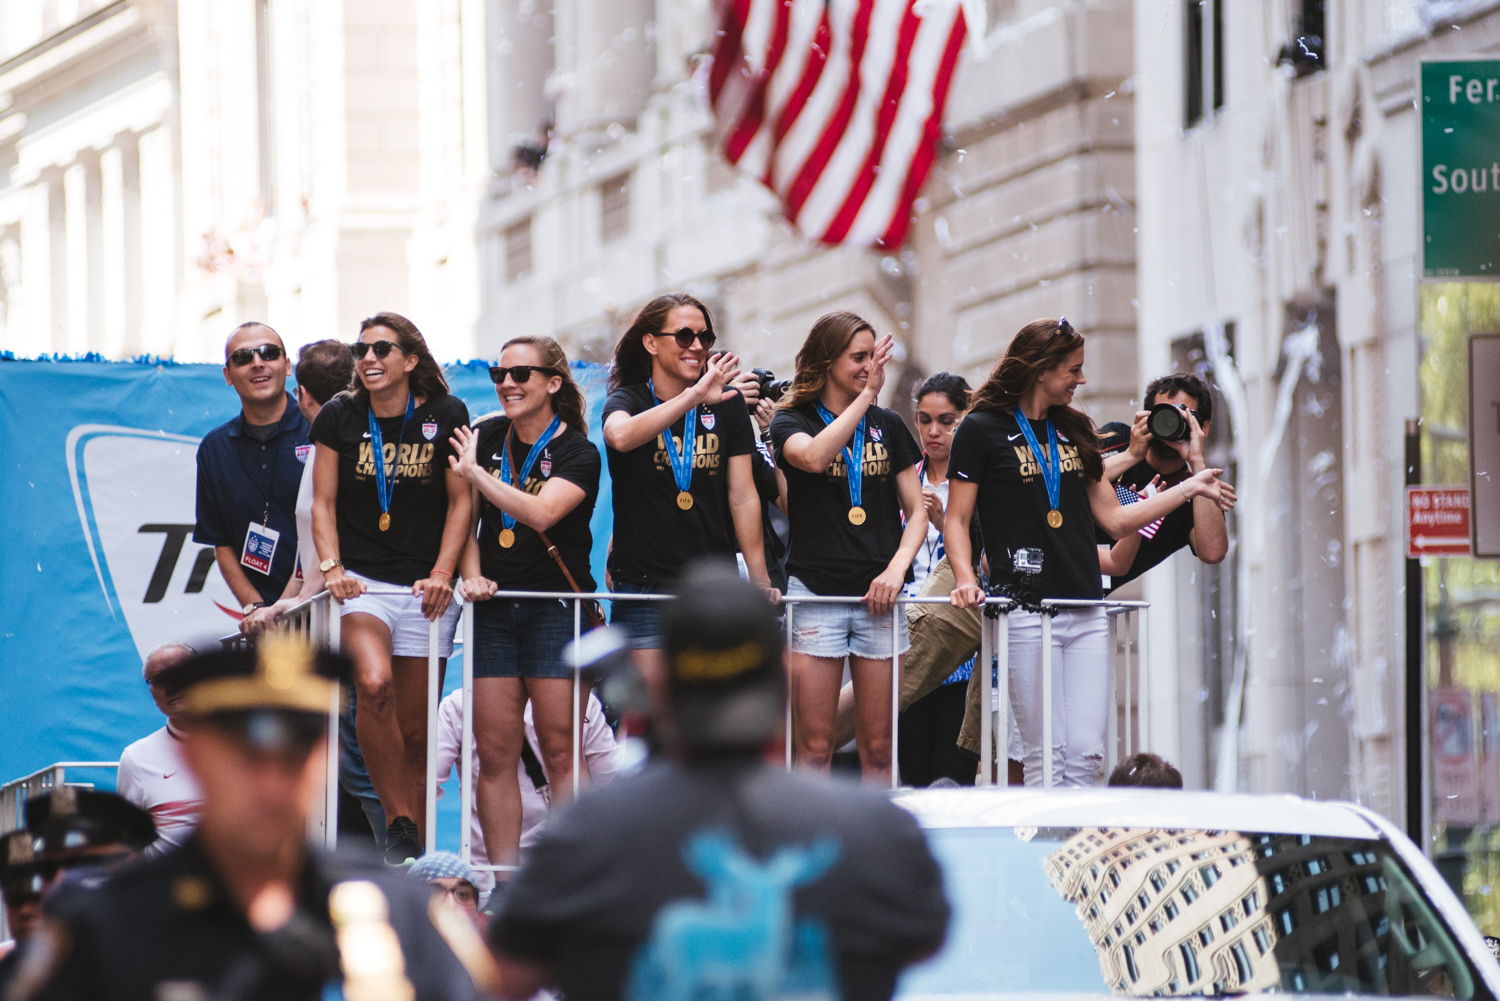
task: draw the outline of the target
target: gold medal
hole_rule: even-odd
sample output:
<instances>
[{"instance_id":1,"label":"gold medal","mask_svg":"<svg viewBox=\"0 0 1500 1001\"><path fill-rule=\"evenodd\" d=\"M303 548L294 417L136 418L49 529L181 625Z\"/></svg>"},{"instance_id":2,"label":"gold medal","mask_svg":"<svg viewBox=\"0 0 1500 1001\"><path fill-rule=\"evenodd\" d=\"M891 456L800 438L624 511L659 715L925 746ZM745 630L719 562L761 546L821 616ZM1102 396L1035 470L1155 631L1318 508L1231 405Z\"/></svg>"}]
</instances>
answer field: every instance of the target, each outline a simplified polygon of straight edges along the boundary
<instances>
[{"instance_id":1,"label":"gold medal","mask_svg":"<svg viewBox=\"0 0 1500 1001\"><path fill-rule=\"evenodd\" d=\"M676 499L678 507L682 510L686 511L692 508L695 500L689 491L680 491Z\"/></svg>"},{"instance_id":2,"label":"gold medal","mask_svg":"<svg viewBox=\"0 0 1500 1001\"><path fill-rule=\"evenodd\" d=\"M862 506L852 506L848 513L848 519L854 526L859 526L865 523L867 515Z\"/></svg>"},{"instance_id":3,"label":"gold medal","mask_svg":"<svg viewBox=\"0 0 1500 1001\"><path fill-rule=\"evenodd\" d=\"M1048 512L1046 518L1047 522L1051 528L1056 529L1060 528L1063 523L1063 516L1059 510L1053 509Z\"/></svg>"},{"instance_id":4,"label":"gold medal","mask_svg":"<svg viewBox=\"0 0 1500 1001\"><path fill-rule=\"evenodd\" d=\"M378 524L381 531L388 531L391 523L391 519L389 513L381 513Z\"/></svg>"},{"instance_id":5,"label":"gold medal","mask_svg":"<svg viewBox=\"0 0 1500 1001\"><path fill-rule=\"evenodd\" d=\"M515 542L515 534L512 530L507 528L500 531L498 539L499 543L502 548L511 548Z\"/></svg>"}]
</instances>

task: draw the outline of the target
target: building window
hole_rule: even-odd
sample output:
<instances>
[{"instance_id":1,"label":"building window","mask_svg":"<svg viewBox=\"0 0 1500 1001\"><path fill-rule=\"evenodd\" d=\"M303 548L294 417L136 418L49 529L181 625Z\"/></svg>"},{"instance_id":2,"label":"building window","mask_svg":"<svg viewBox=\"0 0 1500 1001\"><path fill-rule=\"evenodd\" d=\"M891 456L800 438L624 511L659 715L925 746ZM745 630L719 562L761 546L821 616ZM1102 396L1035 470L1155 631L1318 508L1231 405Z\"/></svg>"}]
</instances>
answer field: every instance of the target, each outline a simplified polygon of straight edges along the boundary
<instances>
[{"instance_id":1,"label":"building window","mask_svg":"<svg viewBox=\"0 0 1500 1001\"><path fill-rule=\"evenodd\" d=\"M619 175L600 184L600 234L601 242L608 243L628 233L630 226L630 178L628 173Z\"/></svg>"},{"instance_id":2,"label":"building window","mask_svg":"<svg viewBox=\"0 0 1500 1001\"><path fill-rule=\"evenodd\" d=\"M1224 106L1224 58L1222 0L1188 0L1186 7L1185 59L1185 128L1191 128L1205 119L1205 108L1212 114Z\"/></svg>"},{"instance_id":3,"label":"building window","mask_svg":"<svg viewBox=\"0 0 1500 1001\"><path fill-rule=\"evenodd\" d=\"M532 243L532 220L529 216L507 228L504 233L505 275L507 282L514 282L529 274L533 268Z\"/></svg>"},{"instance_id":4,"label":"building window","mask_svg":"<svg viewBox=\"0 0 1500 1001\"><path fill-rule=\"evenodd\" d=\"M1299 78L1325 68L1324 44L1326 0L1301 0L1295 6L1298 13L1294 35L1290 41L1282 47L1278 55L1278 64L1291 66Z\"/></svg>"},{"instance_id":5,"label":"building window","mask_svg":"<svg viewBox=\"0 0 1500 1001\"><path fill-rule=\"evenodd\" d=\"M1183 942L1179 948L1183 963L1183 973L1185 978L1190 984L1198 980L1200 975L1195 951L1191 943Z\"/></svg>"}]
</instances>

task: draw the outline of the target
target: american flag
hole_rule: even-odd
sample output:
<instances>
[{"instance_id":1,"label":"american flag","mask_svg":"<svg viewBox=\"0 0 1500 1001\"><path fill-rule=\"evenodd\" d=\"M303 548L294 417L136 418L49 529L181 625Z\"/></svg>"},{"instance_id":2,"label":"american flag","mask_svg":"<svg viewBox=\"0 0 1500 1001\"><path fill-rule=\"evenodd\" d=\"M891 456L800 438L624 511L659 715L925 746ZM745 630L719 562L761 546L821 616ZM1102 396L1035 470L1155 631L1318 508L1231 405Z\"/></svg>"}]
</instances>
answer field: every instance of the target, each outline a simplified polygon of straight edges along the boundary
<instances>
[{"instance_id":1,"label":"american flag","mask_svg":"<svg viewBox=\"0 0 1500 1001\"><path fill-rule=\"evenodd\" d=\"M720 24L707 84L723 153L729 161L760 180L780 197L786 216L803 235L822 242L900 246L910 222L911 206L936 156L944 106L967 29L960 0L719 0Z\"/></svg>"},{"instance_id":2,"label":"american flag","mask_svg":"<svg viewBox=\"0 0 1500 1001\"><path fill-rule=\"evenodd\" d=\"M1116 482L1115 491L1122 506L1135 503L1141 500L1142 496L1133 490ZM1141 528L1138 533L1145 539L1152 539L1162 525L1164 519L1157 520Z\"/></svg>"}]
</instances>

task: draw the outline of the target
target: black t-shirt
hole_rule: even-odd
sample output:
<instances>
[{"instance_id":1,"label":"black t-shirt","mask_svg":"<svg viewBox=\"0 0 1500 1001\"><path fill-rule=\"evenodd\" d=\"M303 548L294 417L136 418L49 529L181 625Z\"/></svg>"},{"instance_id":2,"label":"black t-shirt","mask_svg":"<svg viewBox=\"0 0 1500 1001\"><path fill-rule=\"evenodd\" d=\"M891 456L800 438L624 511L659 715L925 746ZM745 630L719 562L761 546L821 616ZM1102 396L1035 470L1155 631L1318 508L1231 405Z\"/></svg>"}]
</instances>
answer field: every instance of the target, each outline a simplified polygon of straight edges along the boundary
<instances>
[{"instance_id":1,"label":"black t-shirt","mask_svg":"<svg viewBox=\"0 0 1500 1001\"><path fill-rule=\"evenodd\" d=\"M1001 591L1029 602L1042 598L1101 599L1101 576L1087 480L1075 448L1060 431L1057 438L1062 466L1059 505L1063 526L1053 530L1045 519L1050 508L1043 476L1012 413L993 409L970 414L961 421L953 439L949 468L949 478L974 483L979 487L976 505L989 561L992 584L1000 585ZM1046 422L1030 422L1040 448L1048 449ZM1017 570L1017 561L1033 561L1040 550L1041 571L1033 573Z\"/></svg>"},{"instance_id":2,"label":"black t-shirt","mask_svg":"<svg viewBox=\"0 0 1500 1001\"><path fill-rule=\"evenodd\" d=\"M740 395L732 395L718 403L698 406L691 487L694 505L684 512L677 504L678 489L662 435L627 453L605 447L612 481L614 537L609 564L611 576L617 582L660 587L671 585L689 559L706 555L733 557L738 548L728 502L729 459L754 452L754 437L746 404ZM621 387L609 395L603 409L603 420L618 410L634 416L658 405L645 383ZM670 428L680 453L685 418L679 418Z\"/></svg>"},{"instance_id":3,"label":"black t-shirt","mask_svg":"<svg viewBox=\"0 0 1500 1001\"><path fill-rule=\"evenodd\" d=\"M784 457L785 444L797 432L815 436L826 427L813 402L796 407L778 410L770 426L778 461L787 478L790 531L788 574L799 578L814 594L864 596L874 578L884 571L898 548L903 530L902 511L896 479L898 473L916 464L921 454L905 423L895 412L872 405L866 414L861 505L867 514L864 524L855 527L848 519L851 501L843 448L828 469L815 474L802 471ZM913 580L909 567L905 579Z\"/></svg>"},{"instance_id":4,"label":"black t-shirt","mask_svg":"<svg viewBox=\"0 0 1500 1001\"><path fill-rule=\"evenodd\" d=\"M582 591L592 591L595 585L589 569L592 546L590 523L598 492L602 462L595 444L564 424L534 462L523 488L535 496L551 478L563 479L583 489L586 497L546 532ZM480 494L481 516L479 546L482 573L504 590L526 590L560 592L572 590L555 561L547 552L537 532L518 521L514 522L515 543L509 550L500 546L497 538L504 527L501 510ZM478 422L478 464L496 479L500 478L502 447L511 422L502 415ZM521 441L518 435L512 442L511 482L513 486L533 443Z\"/></svg>"},{"instance_id":5,"label":"black t-shirt","mask_svg":"<svg viewBox=\"0 0 1500 1001\"><path fill-rule=\"evenodd\" d=\"M378 529L381 512L368 420L369 402L342 393L328 402L319 413L310 436L314 443L331 447L340 454L337 502L337 527L341 559L346 570L386 583L407 586L429 575L439 555L448 502L446 479L451 451L449 439L455 428L468 424L468 408L456 396L445 395L417 404L402 436L404 413L388 418L377 418L383 438L387 476L395 475L388 532Z\"/></svg>"},{"instance_id":6,"label":"black t-shirt","mask_svg":"<svg viewBox=\"0 0 1500 1001\"><path fill-rule=\"evenodd\" d=\"M770 961L779 973L774 996L824 993L848 1001L886 1001L902 966L942 943L949 915L940 872L914 819L880 795L851 784L801 775L756 763L663 764L590 793L548 824L492 926L492 940L503 954L547 967L569 1001L708 995L675 978L701 973L764 970L766 956L742 944L746 937L765 936L791 900L790 956Z\"/></svg>"},{"instance_id":7,"label":"black t-shirt","mask_svg":"<svg viewBox=\"0 0 1500 1001\"><path fill-rule=\"evenodd\" d=\"M1111 577L1110 592L1135 579L1162 562L1179 549L1190 545L1190 534L1194 526L1193 505L1189 502L1177 508L1163 519L1151 538L1143 538L1127 575ZM1142 461L1131 468L1117 480L1119 484L1137 492L1143 490L1158 473L1147 461ZM1100 545L1112 545L1113 541L1102 535Z\"/></svg>"}]
</instances>

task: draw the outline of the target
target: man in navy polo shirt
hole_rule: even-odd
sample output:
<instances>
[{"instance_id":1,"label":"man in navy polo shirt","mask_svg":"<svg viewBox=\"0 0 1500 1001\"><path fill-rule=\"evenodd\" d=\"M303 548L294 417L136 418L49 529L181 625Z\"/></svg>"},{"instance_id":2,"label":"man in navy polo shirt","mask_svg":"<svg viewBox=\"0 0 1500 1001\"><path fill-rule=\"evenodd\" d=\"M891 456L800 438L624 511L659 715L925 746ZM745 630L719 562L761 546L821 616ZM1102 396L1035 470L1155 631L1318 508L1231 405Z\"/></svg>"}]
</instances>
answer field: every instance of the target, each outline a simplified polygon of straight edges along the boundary
<instances>
[{"instance_id":1,"label":"man in navy polo shirt","mask_svg":"<svg viewBox=\"0 0 1500 1001\"><path fill-rule=\"evenodd\" d=\"M225 380L240 397L242 413L208 434L199 445L195 542L214 547L218 567L244 614L278 599L296 568L297 537L294 507L304 466L310 452L309 425L286 388L291 364L278 333L262 323L248 322L235 329L226 343Z\"/></svg>"}]
</instances>

